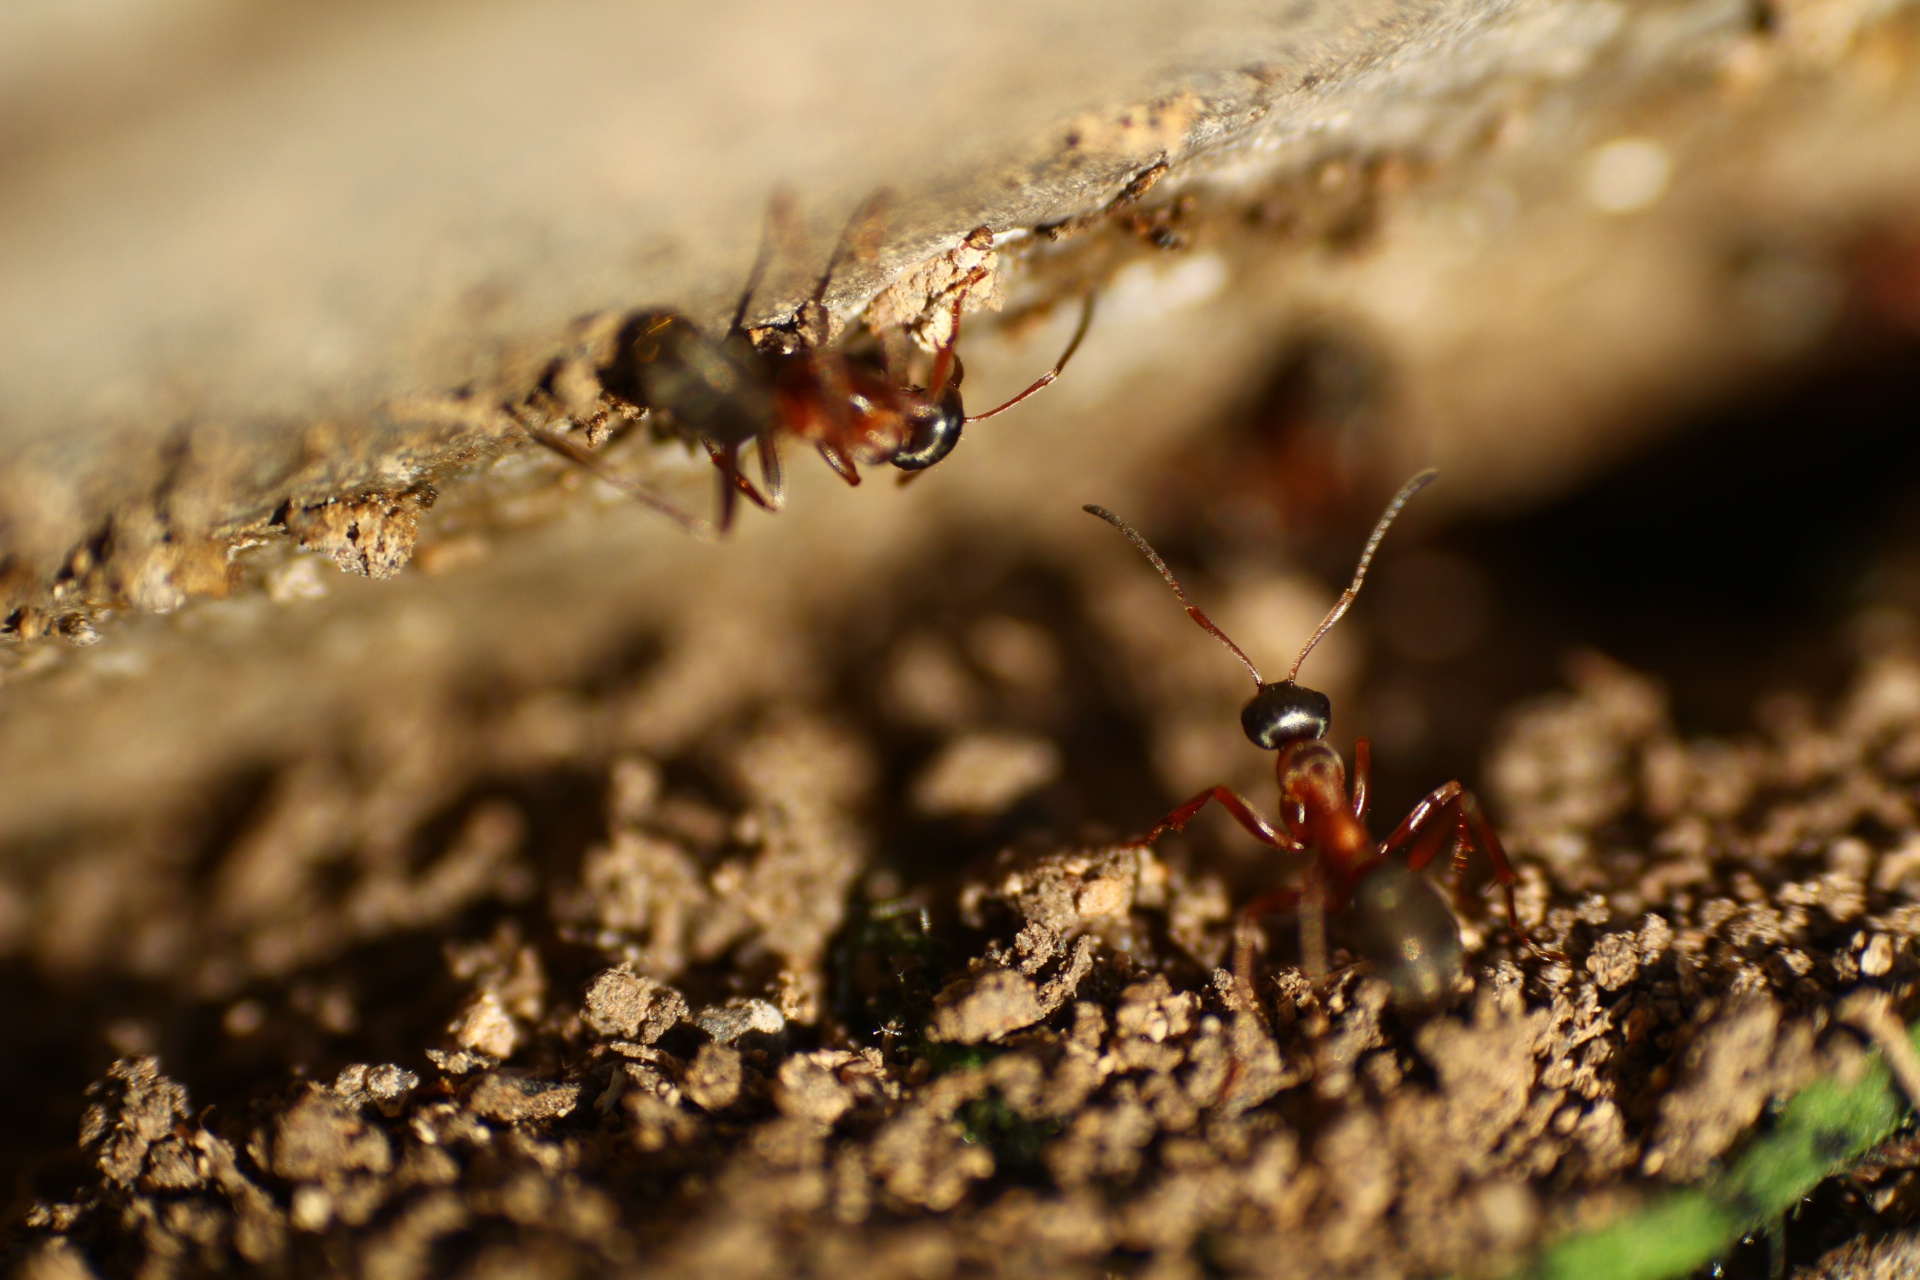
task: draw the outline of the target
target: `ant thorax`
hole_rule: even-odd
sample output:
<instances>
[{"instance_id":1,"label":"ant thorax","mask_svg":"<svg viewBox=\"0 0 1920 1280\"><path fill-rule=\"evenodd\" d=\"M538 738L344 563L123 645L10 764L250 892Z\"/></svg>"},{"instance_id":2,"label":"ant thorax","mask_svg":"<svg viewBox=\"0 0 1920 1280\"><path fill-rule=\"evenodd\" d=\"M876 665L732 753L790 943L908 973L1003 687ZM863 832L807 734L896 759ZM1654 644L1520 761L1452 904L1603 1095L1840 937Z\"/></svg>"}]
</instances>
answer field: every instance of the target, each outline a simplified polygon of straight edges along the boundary
<instances>
[{"instance_id":1,"label":"ant thorax","mask_svg":"<svg viewBox=\"0 0 1920 1280\"><path fill-rule=\"evenodd\" d=\"M1346 769L1338 751L1320 739L1293 742L1282 749L1276 760L1276 777L1282 800L1282 818L1296 843L1319 851L1334 873L1352 870L1376 857L1376 846L1364 823L1353 813L1348 801Z\"/></svg>"},{"instance_id":2,"label":"ant thorax","mask_svg":"<svg viewBox=\"0 0 1920 1280\"><path fill-rule=\"evenodd\" d=\"M1311 807L1316 804L1344 805L1346 796L1345 766L1337 751L1323 740L1309 739L1289 744L1281 750L1276 760L1276 776L1282 793L1288 800Z\"/></svg>"}]
</instances>

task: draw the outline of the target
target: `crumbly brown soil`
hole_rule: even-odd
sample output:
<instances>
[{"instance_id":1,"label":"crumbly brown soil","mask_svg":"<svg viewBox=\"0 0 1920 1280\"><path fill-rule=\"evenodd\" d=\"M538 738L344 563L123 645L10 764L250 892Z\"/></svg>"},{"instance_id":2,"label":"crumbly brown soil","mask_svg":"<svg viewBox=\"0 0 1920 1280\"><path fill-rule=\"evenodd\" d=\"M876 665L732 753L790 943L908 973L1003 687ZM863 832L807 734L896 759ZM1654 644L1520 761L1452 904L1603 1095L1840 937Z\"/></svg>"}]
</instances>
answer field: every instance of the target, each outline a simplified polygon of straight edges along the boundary
<instances>
[{"instance_id":1,"label":"crumbly brown soil","mask_svg":"<svg viewBox=\"0 0 1920 1280\"><path fill-rule=\"evenodd\" d=\"M1660 685L1596 655L1574 660L1565 689L1509 709L1484 768L1485 793L1521 863L1520 915L1553 961L1516 945L1474 866L1457 890L1471 965L1449 1009L1398 1011L1365 967L1345 960L1320 988L1301 975L1286 921L1274 921L1253 1000L1224 971L1232 906L1276 874L1203 826L1152 851L1117 840L1165 805L1164 762L1189 751L1196 705L1230 735L1231 687L1212 684L1219 656L1162 599L1176 658L1123 591L1016 565L999 576L935 575L953 614L827 625L837 665L783 653L784 633L661 643L580 686L441 690L150 818L33 852L4 888L11 965L5 1156L16 1178L12 1255L34 1277L201 1274L817 1276L1408 1276L1497 1273L1540 1242L1711 1172L1785 1098L1819 1073L1852 1071L1862 1047L1832 1016L1837 999L1860 986L1889 990L1911 1017L1920 962L1920 641L1899 615L1873 618L1846 691L1832 702L1771 698L1748 736L1690 739L1674 729ZM1897 1276L1914 1265L1919 1153L1909 1136L1823 1188L1782 1234L1807 1276ZM1255 787L1265 756L1229 757Z\"/></svg>"}]
</instances>

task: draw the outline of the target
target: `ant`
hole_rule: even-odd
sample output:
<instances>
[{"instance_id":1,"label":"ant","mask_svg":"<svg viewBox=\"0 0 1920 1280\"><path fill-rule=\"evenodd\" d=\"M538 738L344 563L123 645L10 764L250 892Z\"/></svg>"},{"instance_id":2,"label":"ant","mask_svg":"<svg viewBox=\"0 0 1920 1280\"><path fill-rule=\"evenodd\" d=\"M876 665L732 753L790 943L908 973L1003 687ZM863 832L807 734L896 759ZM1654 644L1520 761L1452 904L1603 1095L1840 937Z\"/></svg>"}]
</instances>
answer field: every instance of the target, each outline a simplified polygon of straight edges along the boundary
<instances>
[{"instance_id":1,"label":"ant","mask_svg":"<svg viewBox=\"0 0 1920 1280\"><path fill-rule=\"evenodd\" d=\"M697 534L710 536L730 529L738 496L771 513L782 501L781 435L809 442L849 486L861 483L859 465L889 463L903 472L901 484L942 460L958 445L964 426L989 419L1017 405L1055 380L1076 352L1093 318L1091 296L1065 352L1054 366L1017 395L988 411L968 416L960 397L964 368L955 350L966 293L989 274L978 266L955 285L948 338L939 345L926 386L911 386L882 360L828 348L827 290L846 259L870 257L884 192L864 203L849 222L812 292L798 310L791 331L757 334L746 325L749 309L768 266L775 228L791 225L788 200L777 194L768 211L767 230L726 332L716 340L678 312L656 311L634 314L618 330L611 358L596 370L599 387L618 409L666 421L683 436L703 447L719 472L719 510L716 522L685 512L658 493L613 472L594 453L544 427L519 422L534 440L613 484L625 494ZM758 487L743 472L739 454L753 443L762 479ZM549 396L560 369L556 364L542 384Z\"/></svg>"},{"instance_id":2,"label":"ant","mask_svg":"<svg viewBox=\"0 0 1920 1280\"><path fill-rule=\"evenodd\" d=\"M1235 976L1249 993L1253 988L1253 924L1260 916L1293 908L1299 911L1303 961L1316 983L1327 974L1326 916L1344 914L1350 938L1389 985L1396 1004L1428 1006L1443 1000L1464 968L1458 924L1437 889L1419 873L1449 847L1458 868L1475 848L1484 851L1505 894L1509 923L1523 943L1546 958L1560 958L1535 946L1518 921L1513 890L1516 875L1500 841L1473 794L1451 780L1425 797L1384 841L1375 842L1366 825L1371 749L1365 737L1356 741L1351 792L1339 752L1325 742L1333 711L1327 695L1296 683L1304 659L1348 610L1388 529L1408 500L1438 474L1430 468L1407 481L1381 515L1359 559L1354 578L1294 660L1286 680L1267 684L1242 649L1193 603L1160 556L1134 528L1105 508L1087 504L1083 509L1115 526L1151 561L1198 625L1224 644L1248 668L1258 688L1241 712L1241 728L1256 746L1277 752L1276 771L1285 830L1276 830L1241 796L1224 785L1207 788L1163 817L1141 841L1149 844L1169 830L1181 830L1210 801L1216 801L1247 831L1269 847L1312 857L1303 885L1260 895L1242 909L1235 933Z\"/></svg>"}]
</instances>

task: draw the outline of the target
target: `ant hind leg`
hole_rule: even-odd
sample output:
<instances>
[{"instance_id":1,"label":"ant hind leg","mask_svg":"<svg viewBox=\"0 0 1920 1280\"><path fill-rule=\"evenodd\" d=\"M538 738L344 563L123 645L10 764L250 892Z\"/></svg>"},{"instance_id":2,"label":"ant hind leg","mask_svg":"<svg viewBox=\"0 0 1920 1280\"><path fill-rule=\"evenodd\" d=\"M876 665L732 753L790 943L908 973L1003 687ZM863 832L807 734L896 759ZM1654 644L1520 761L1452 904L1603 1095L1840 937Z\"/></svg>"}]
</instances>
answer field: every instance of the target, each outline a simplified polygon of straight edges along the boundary
<instances>
[{"instance_id":1,"label":"ant hind leg","mask_svg":"<svg viewBox=\"0 0 1920 1280\"><path fill-rule=\"evenodd\" d=\"M513 419L532 440L607 483L629 499L672 520L696 537L714 537L725 528L684 510L663 495L607 466L599 456L583 448L575 442L541 427L527 423L516 414Z\"/></svg>"},{"instance_id":2,"label":"ant hind leg","mask_svg":"<svg viewBox=\"0 0 1920 1280\"><path fill-rule=\"evenodd\" d=\"M798 318L801 338L810 347L824 347L831 335L831 318L824 303L834 277L848 260L864 263L875 261L877 257L892 193L884 188L873 193L857 207L844 228L834 250Z\"/></svg>"},{"instance_id":3,"label":"ant hind leg","mask_svg":"<svg viewBox=\"0 0 1920 1280\"><path fill-rule=\"evenodd\" d=\"M1486 855L1505 898L1509 927L1526 948L1545 959L1565 962L1564 954L1537 945L1519 920L1513 887L1518 877L1503 846L1475 796L1456 780L1446 783L1420 802L1380 847L1384 856L1407 850L1406 866L1417 873L1425 868L1444 848L1453 847L1457 860L1463 861L1475 849Z\"/></svg>"},{"instance_id":4,"label":"ant hind leg","mask_svg":"<svg viewBox=\"0 0 1920 1280\"><path fill-rule=\"evenodd\" d=\"M1248 996L1257 999L1255 948L1257 921L1263 916L1306 907L1306 899L1302 890L1289 888L1272 891L1255 898L1242 907L1236 918L1233 939L1233 971L1236 979Z\"/></svg>"},{"instance_id":5,"label":"ant hind leg","mask_svg":"<svg viewBox=\"0 0 1920 1280\"><path fill-rule=\"evenodd\" d=\"M737 303L728 332L732 334L744 332L749 308L762 282L773 255L776 240L789 241L793 240L796 223L793 193L782 185L771 192L763 224L761 239L745 285Z\"/></svg>"},{"instance_id":6,"label":"ant hind leg","mask_svg":"<svg viewBox=\"0 0 1920 1280\"><path fill-rule=\"evenodd\" d=\"M1502 888L1506 903L1509 925L1521 942L1538 956L1549 961L1568 963L1568 957L1563 953L1537 944L1519 921L1513 888L1518 877L1498 836L1473 793L1464 790L1460 797L1462 824L1468 842L1485 853Z\"/></svg>"}]
</instances>

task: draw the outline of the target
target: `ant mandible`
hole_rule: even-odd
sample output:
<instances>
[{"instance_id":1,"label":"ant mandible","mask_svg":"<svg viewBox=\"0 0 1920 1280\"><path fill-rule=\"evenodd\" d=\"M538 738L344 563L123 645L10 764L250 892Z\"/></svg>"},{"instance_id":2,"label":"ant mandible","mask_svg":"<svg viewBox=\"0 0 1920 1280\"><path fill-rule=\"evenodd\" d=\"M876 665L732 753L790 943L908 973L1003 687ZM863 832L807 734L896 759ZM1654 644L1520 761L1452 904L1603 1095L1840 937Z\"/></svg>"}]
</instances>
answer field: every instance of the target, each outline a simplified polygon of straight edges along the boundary
<instances>
[{"instance_id":1,"label":"ant mandible","mask_svg":"<svg viewBox=\"0 0 1920 1280\"><path fill-rule=\"evenodd\" d=\"M1361 554L1354 577L1300 652L1283 682L1266 683L1245 652L1193 603L1158 553L1130 525L1105 508L1087 504L1083 509L1115 526L1152 562L1197 624L1224 644L1250 671L1258 689L1242 709L1241 726L1254 745L1278 752L1276 768L1285 832L1276 831L1244 798L1226 786L1212 786L1164 816L1141 843L1150 843L1169 830L1180 830L1210 801L1218 802L1239 825L1267 846L1312 857L1303 885L1258 896L1241 910L1235 933L1235 974L1247 992L1254 991L1252 925L1262 915L1291 909L1299 910L1303 961L1315 982L1327 975L1326 916L1343 914L1352 941L1390 986L1396 1004L1431 1005L1445 998L1464 968L1459 926L1436 888L1420 872L1449 846L1458 866L1477 848L1485 853L1505 894L1509 923L1520 940L1540 954L1518 921L1513 890L1516 877L1502 844L1473 794L1451 780L1420 801L1385 841L1375 842L1366 826L1370 767L1369 740L1356 741L1351 793L1341 757L1325 740L1333 712L1327 695L1296 683L1304 659L1352 605L1386 531L1411 496L1438 475L1429 469L1411 478L1386 507Z\"/></svg>"},{"instance_id":2,"label":"ant mandible","mask_svg":"<svg viewBox=\"0 0 1920 1280\"><path fill-rule=\"evenodd\" d=\"M660 419L705 449L719 473L719 514L714 522L684 511L663 496L612 471L593 452L547 428L519 420L531 438L605 479L633 499L703 536L730 528L738 495L769 512L779 509L783 489L778 439L783 435L810 443L849 486L861 483L859 466L889 463L902 472L901 483L942 460L958 445L964 425L989 420L1054 382L1077 350L1093 318L1091 295L1066 350L1054 366L1017 395L988 411L968 416L960 396L964 370L955 349L966 292L988 275L978 267L955 285L949 336L938 348L926 386L911 386L879 362L828 348L827 290L843 263L852 256L870 257L884 192L865 202L850 220L812 293L798 310L793 330L758 341L747 325L748 312L769 263L775 228L792 223L788 200L777 194L769 207L766 232L726 333L716 341L675 311L642 312L622 325L610 359L596 371L600 388L615 405ZM758 487L742 472L740 453L754 444L762 479Z\"/></svg>"}]
</instances>

